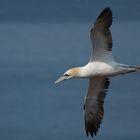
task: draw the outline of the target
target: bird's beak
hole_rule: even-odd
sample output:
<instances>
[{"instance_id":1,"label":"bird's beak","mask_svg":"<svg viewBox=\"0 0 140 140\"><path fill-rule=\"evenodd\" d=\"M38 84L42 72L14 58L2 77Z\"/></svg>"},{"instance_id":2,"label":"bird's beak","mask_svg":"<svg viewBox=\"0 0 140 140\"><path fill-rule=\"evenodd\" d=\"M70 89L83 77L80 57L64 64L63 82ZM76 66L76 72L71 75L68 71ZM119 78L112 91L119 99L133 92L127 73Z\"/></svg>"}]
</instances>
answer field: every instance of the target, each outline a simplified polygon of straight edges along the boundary
<instances>
[{"instance_id":1,"label":"bird's beak","mask_svg":"<svg viewBox=\"0 0 140 140\"><path fill-rule=\"evenodd\" d=\"M69 77L66 76L62 76L56 80L55 83L56 84L65 80Z\"/></svg>"}]
</instances>

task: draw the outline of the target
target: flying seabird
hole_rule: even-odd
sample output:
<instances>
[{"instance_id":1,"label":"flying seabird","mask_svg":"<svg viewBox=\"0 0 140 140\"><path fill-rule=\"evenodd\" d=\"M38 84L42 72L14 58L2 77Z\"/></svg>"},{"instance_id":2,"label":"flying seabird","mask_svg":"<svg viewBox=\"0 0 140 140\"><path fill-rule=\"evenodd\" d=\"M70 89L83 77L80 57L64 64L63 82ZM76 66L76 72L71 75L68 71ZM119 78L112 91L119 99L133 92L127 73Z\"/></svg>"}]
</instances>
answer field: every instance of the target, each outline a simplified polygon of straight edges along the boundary
<instances>
[{"instance_id":1,"label":"flying seabird","mask_svg":"<svg viewBox=\"0 0 140 140\"><path fill-rule=\"evenodd\" d=\"M93 137L97 132L100 126L104 113L104 109L103 105L107 90L109 86L110 82L109 78L122 74L126 74L132 72L140 72L140 66L132 66L123 64L116 62L113 56L112 55L112 38L111 33L109 29L112 23L112 12L110 8L106 7L100 14L96 20L94 25L90 32L90 36L92 44L92 54L90 60L87 64L82 67L78 67L72 68L66 71L59 79L54 82L58 83L64 80L66 80L74 77L79 78L77 77L89 78L89 86L87 95L85 98L84 103L85 117L84 115L85 124L85 128L87 136L89 136L89 134Z\"/></svg>"}]
</instances>

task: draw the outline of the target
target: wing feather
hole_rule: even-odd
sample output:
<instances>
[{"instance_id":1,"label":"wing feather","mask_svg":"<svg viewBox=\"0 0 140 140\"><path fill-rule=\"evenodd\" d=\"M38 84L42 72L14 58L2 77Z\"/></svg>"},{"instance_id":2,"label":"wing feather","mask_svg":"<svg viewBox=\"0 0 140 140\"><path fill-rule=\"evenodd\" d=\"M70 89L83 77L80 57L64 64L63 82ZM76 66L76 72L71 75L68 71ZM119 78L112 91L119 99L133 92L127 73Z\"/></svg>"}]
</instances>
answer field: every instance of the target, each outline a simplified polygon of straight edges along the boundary
<instances>
[{"instance_id":1,"label":"wing feather","mask_svg":"<svg viewBox=\"0 0 140 140\"><path fill-rule=\"evenodd\" d=\"M91 30L90 37L92 42L93 50L91 58L91 61L107 61L114 60L112 54L112 38L111 33L109 29L112 23L112 12L110 8L108 7L104 9L98 17L92 29Z\"/></svg>"},{"instance_id":2,"label":"wing feather","mask_svg":"<svg viewBox=\"0 0 140 140\"><path fill-rule=\"evenodd\" d=\"M87 135L88 137L89 133L93 137L94 134L95 136L97 132L100 127L101 122L103 118L104 113L104 109L103 107L104 101L108 87L109 87L109 78L90 78L89 83L89 87L87 96L85 100L85 106L84 104L85 114L85 127Z\"/></svg>"}]
</instances>

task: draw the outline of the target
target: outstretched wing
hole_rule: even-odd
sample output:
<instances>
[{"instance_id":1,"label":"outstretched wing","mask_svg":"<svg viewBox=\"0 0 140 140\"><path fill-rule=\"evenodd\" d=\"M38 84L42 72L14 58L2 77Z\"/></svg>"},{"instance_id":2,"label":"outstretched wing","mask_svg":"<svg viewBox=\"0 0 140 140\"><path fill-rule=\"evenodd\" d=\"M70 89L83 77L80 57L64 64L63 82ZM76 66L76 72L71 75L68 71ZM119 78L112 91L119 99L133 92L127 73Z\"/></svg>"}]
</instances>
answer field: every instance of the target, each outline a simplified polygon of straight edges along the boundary
<instances>
[{"instance_id":1,"label":"outstretched wing","mask_svg":"<svg viewBox=\"0 0 140 140\"><path fill-rule=\"evenodd\" d=\"M96 21L93 28L92 27L90 35L91 39L93 48L92 56L91 57L91 61L112 61L112 60L114 61L112 54L112 38L111 33L109 29L112 23L112 12L110 8L108 7L106 8L101 12Z\"/></svg>"},{"instance_id":2,"label":"outstretched wing","mask_svg":"<svg viewBox=\"0 0 140 140\"><path fill-rule=\"evenodd\" d=\"M88 93L85 99L84 110L85 108L85 127L87 135L88 137L89 133L93 137L94 134L95 136L97 132L99 127L100 127L101 122L104 114L104 107L103 109L104 100L107 90L109 86L109 78L90 78L89 82L89 86Z\"/></svg>"}]
</instances>

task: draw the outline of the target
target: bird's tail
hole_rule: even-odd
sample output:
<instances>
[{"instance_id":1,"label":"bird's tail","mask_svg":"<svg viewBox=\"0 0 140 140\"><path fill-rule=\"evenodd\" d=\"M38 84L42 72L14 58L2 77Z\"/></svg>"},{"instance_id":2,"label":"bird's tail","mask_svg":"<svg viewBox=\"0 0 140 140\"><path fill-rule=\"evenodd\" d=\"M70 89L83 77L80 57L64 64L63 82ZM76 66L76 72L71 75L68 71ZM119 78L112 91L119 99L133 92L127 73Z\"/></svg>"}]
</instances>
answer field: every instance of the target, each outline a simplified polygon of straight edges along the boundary
<instances>
[{"instance_id":1,"label":"bird's tail","mask_svg":"<svg viewBox=\"0 0 140 140\"><path fill-rule=\"evenodd\" d=\"M140 72L140 66L138 66L137 68L136 66L136 71L139 72Z\"/></svg>"},{"instance_id":2,"label":"bird's tail","mask_svg":"<svg viewBox=\"0 0 140 140\"><path fill-rule=\"evenodd\" d=\"M136 72L140 72L140 66L135 66L125 65L121 64L122 67L126 68L126 73ZM124 72L124 74L125 74L125 73Z\"/></svg>"},{"instance_id":3,"label":"bird's tail","mask_svg":"<svg viewBox=\"0 0 140 140\"><path fill-rule=\"evenodd\" d=\"M131 68L134 68L136 72L140 72L140 66L131 66Z\"/></svg>"}]
</instances>

